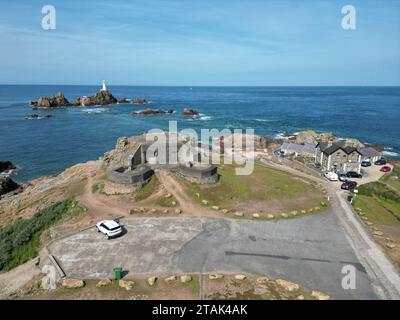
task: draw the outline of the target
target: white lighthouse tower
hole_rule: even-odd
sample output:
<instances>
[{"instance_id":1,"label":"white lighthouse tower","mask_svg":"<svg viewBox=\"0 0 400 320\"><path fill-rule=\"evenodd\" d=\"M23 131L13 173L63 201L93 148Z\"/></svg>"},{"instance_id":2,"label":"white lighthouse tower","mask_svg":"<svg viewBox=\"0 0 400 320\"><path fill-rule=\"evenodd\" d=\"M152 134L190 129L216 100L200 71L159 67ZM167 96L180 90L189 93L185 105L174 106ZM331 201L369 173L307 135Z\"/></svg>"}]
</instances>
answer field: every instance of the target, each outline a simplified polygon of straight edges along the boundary
<instances>
[{"instance_id":1,"label":"white lighthouse tower","mask_svg":"<svg viewBox=\"0 0 400 320\"><path fill-rule=\"evenodd\" d=\"M102 85L102 87L101 91L107 91L107 86L106 88L105 80L103 80Z\"/></svg>"}]
</instances>

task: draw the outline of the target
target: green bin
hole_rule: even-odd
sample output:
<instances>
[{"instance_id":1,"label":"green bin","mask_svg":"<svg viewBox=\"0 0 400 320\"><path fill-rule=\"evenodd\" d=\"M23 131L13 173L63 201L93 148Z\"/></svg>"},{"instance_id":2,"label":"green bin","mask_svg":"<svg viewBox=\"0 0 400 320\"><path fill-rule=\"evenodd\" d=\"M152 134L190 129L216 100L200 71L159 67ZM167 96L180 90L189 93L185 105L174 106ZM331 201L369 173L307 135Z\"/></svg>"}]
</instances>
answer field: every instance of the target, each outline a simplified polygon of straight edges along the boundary
<instances>
[{"instance_id":1,"label":"green bin","mask_svg":"<svg viewBox=\"0 0 400 320\"><path fill-rule=\"evenodd\" d=\"M115 280L118 281L121 279L122 269L122 267L118 267L114 268L114 270Z\"/></svg>"}]
</instances>

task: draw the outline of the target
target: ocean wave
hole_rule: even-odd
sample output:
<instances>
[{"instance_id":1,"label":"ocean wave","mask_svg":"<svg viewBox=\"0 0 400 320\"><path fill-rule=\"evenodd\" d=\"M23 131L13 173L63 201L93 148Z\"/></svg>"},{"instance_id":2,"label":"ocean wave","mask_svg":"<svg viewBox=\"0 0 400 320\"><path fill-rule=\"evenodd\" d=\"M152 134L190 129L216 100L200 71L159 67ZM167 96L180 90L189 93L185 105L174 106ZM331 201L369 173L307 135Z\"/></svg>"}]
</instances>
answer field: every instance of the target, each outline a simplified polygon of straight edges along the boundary
<instances>
[{"instance_id":1,"label":"ocean wave","mask_svg":"<svg viewBox=\"0 0 400 320\"><path fill-rule=\"evenodd\" d=\"M255 121L262 122L268 122L268 120L264 119L254 119Z\"/></svg>"},{"instance_id":2,"label":"ocean wave","mask_svg":"<svg viewBox=\"0 0 400 320\"><path fill-rule=\"evenodd\" d=\"M199 120L208 121L206 120L210 120L213 118L210 116L200 116Z\"/></svg>"},{"instance_id":3,"label":"ocean wave","mask_svg":"<svg viewBox=\"0 0 400 320\"><path fill-rule=\"evenodd\" d=\"M82 109L82 112L90 114L94 113L97 114L107 112L110 110L106 108L84 108L86 109Z\"/></svg>"},{"instance_id":4,"label":"ocean wave","mask_svg":"<svg viewBox=\"0 0 400 320\"><path fill-rule=\"evenodd\" d=\"M384 150L382 153L383 155L391 157L400 157L400 154L398 153L397 152Z\"/></svg>"}]
</instances>

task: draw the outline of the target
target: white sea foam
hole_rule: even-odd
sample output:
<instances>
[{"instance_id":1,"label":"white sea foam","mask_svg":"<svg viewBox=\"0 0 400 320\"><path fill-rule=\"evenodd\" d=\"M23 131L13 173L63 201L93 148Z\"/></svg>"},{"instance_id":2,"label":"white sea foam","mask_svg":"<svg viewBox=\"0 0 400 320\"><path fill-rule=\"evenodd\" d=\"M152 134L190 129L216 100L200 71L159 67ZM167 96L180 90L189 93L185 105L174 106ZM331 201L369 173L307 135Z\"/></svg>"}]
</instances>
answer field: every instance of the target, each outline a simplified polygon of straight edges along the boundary
<instances>
[{"instance_id":1,"label":"white sea foam","mask_svg":"<svg viewBox=\"0 0 400 320\"><path fill-rule=\"evenodd\" d=\"M207 121L207 120L211 120L213 118L210 116L202 116L198 119L200 120Z\"/></svg>"},{"instance_id":2,"label":"white sea foam","mask_svg":"<svg viewBox=\"0 0 400 320\"><path fill-rule=\"evenodd\" d=\"M399 157L400 155L400 154L396 152L390 151L385 150L385 151L382 152L383 155L391 157Z\"/></svg>"},{"instance_id":3,"label":"white sea foam","mask_svg":"<svg viewBox=\"0 0 400 320\"><path fill-rule=\"evenodd\" d=\"M106 108L84 108L86 109L82 109L82 113L83 112L90 114L94 113L96 114L101 113L108 112L108 109Z\"/></svg>"}]
</instances>

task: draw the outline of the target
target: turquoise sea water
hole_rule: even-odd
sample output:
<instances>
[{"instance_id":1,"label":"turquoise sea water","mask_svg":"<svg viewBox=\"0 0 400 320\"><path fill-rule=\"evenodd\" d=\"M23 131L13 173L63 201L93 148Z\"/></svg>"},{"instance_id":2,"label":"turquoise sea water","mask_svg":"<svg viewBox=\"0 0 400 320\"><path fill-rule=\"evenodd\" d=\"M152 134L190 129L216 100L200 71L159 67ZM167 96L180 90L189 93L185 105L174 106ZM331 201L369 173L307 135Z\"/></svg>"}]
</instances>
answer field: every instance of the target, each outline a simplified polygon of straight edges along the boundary
<instances>
[{"instance_id":1,"label":"turquoise sea water","mask_svg":"<svg viewBox=\"0 0 400 320\"><path fill-rule=\"evenodd\" d=\"M99 86L0 86L0 159L10 160L18 166L14 179L21 182L41 176L59 172L74 164L97 158L107 151L113 148L118 137L136 135L153 128L168 129L168 120L178 120L178 129L191 128L198 130L202 128L237 128L244 129L254 127L256 134L277 137L283 133L292 133L307 129L313 129L317 131L331 132L340 137L353 137L369 143L379 144L386 147L386 156L400 160L400 87L192 87L148 87L108 86L115 97L142 97L151 101L150 108L173 109L178 112L171 115L140 117L131 116L130 112L148 107L137 105L120 105L85 108L69 108L45 111L32 111L26 103L43 95L51 95L62 90L69 100L84 95L90 95L99 90ZM182 117L178 114L186 106L197 110L202 114L196 119ZM38 120L23 120L25 116L33 113L44 114L52 114L54 118Z\"/></svg>"}]
</instances>

